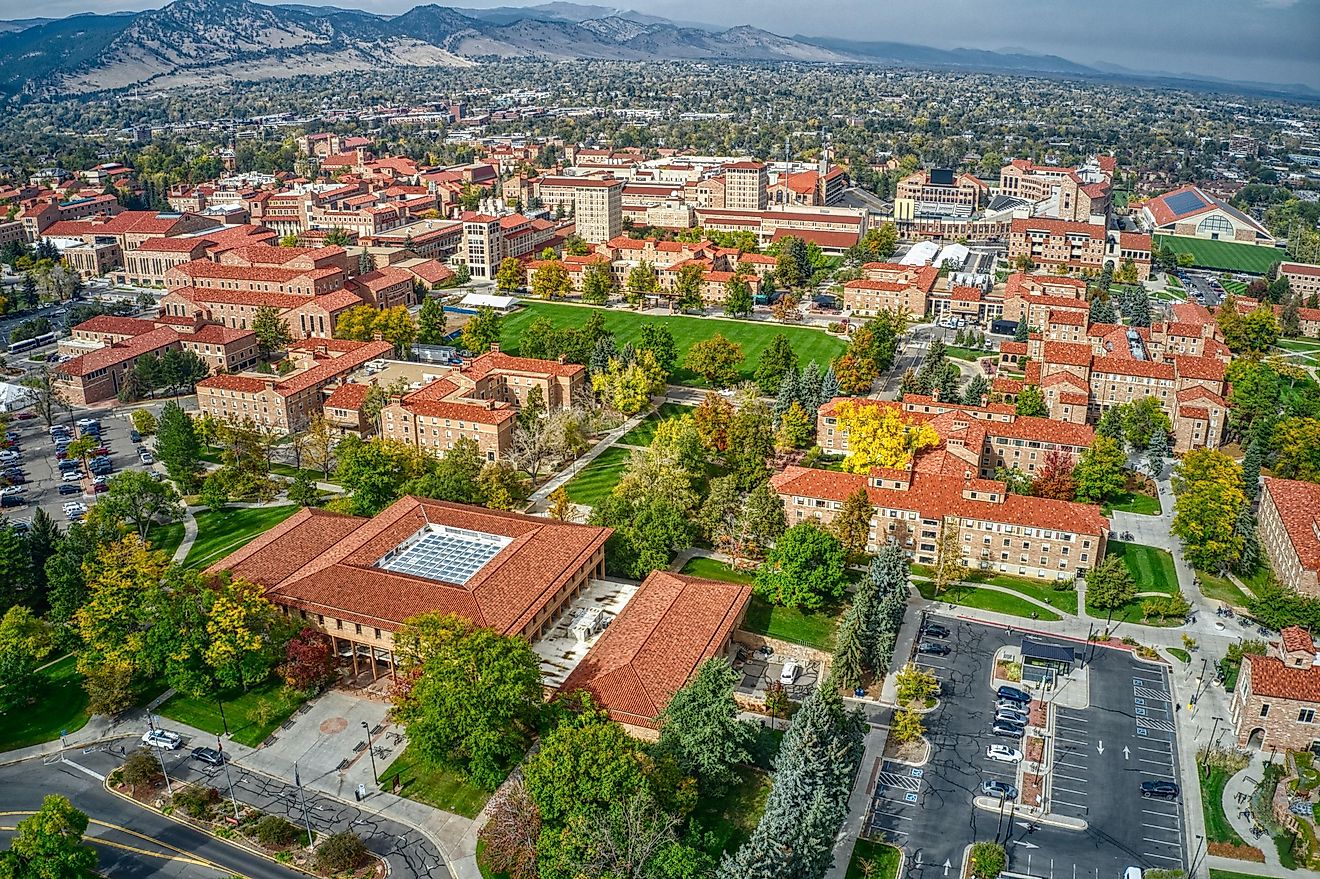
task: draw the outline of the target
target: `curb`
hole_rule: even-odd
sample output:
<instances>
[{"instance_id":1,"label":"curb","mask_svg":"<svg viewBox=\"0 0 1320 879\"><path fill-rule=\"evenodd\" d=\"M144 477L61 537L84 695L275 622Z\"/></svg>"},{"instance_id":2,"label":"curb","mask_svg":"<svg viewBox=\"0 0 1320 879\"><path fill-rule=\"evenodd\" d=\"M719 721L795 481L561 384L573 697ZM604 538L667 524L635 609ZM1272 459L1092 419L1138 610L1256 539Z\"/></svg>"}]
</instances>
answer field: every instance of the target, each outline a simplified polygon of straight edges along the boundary
<instances>
[{"instance_id":1,"label":"curb","mask_svg":"<svg viewBox=\"0 0 1320 879\"><path fill-rule=\"evenodd\" d=\"M135 733L126 733L107 736L83 742L71 743L68 747L41 753L36 753L18 757L10 757L0 754L0 767L9 766L30 760L41 759L60 753L64 750L82 750L99 745L126 739L139 739L139 735Z\"/></svg>"},{"instance_id":2,"label":"curb","mask_svg":"<svg viewBox=\"0 0 1320 879\"><path fill-rule=\"evenodd\" d=\"M1034 823L1077 832L1085 831L1089 826L1085 820L1066 818L1045 813L1040 815L1032 815L1028 807L1013 802L1004 813L1011 818L1020 816L1029 820ZM986 797L978 796L973 798L973 803L976 808L994 813L999 813L1001 807L997 799Z\"/></svg>"}]
</instances>

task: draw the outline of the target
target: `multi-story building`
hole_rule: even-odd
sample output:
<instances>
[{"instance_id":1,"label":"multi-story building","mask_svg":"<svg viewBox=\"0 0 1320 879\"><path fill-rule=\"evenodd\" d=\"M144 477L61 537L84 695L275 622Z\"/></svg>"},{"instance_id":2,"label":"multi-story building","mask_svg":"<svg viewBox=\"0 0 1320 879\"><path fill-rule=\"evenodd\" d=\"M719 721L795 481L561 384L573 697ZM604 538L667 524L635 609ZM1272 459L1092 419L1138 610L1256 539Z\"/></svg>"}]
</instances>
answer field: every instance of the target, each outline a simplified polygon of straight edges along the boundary
<instances>
[{"instance_id":1,"label":"multi-story building","mask_svg":"<svg viewBox=\"0 0 1320 879\"><path fill-rule=\"evenodd\" d=\"M914 214L942 216L946 215L969 216L981 207L990 187L971 174L956 174L950 169L933 169L914 172L898 182L896 190L896 198L912 201Z\"/></svg>"},{"instance_id":2,"label":"multi-story building","mask_svg":"<svg viewBox=\"0 0 1320 879\"><path fill-rule=\"evenodd\" d=\"M1320 485L1309 482L1265 477L1258 514L1260 540L1271 562L1272 570L1281 583L1298 592L1312 596L1320 595Z\"/></svg>"},{"instance_id":3,"label":"multi-story building","mask_svg":"<svg viewBox=\"0 0 1320 879\"><path fill-rule=\"evenodd\" d=\"M1141 204L1139 214L1148 231L1154 233L1274 246L1274 238L1263 225L1228 203L1215 198L1194 185L1188 184L1150 199Z\"/></svg>"},{"instance_id":4,"label":"multi-story building","mask_svg":"<svg viewBox=\"0 0 1320 879\"><path fill-rule=\"evenodd\" d=\"M885 311L904 311L914 317L924 316L927 312L930 297L939 278L939 270L933 266L913 266L894 263L874 262L865 264L862 269L863 277L844 283L844 309L858 315L869 316Z\"/></svg>"},{"instance_id":5,"label":"multi-story building","mask_svg":"<svg viewBox=\"0 0 1320 879\"><path fill-rule=\"evenodd\" d=\"M1089 316L1089 303L1087 298L1085 281L1073 278L1045 275L1032 275L1024 273L1013 273L1007 279L1003 296L1004 302L1003 319L1018 322L1025 321L1029 327L1044 327L1051 312L1071 311Z\"/></svg>"},{"instance_id":6,"label":"multi-story building","mask_svg":"<svg viewBox=\"0 0 1320 879\"><path fill-rule=\"evenodd\" d=\"M1098 271L1103 267L1106 247L1106 230L1103 225L1087 222L1066 221L1043 217L1015 218L1011 223L1007 255L1011 262L1025 256L1039 267Z\"/></svg>"},{"instance_id":7,"label":"multi-story building","mask_svg":"<svg viewBox=\"0 0 1320 879\"><path fill-rule=\"evenodd\" d=\"M209 230L203 233L174 237L159 237L145 240L134 249L123 253L123 268L110 273L116 283L143 286L164 286L166 276L170 270L186 262L203 259L218 259L220 254L228 250L251 245L272 245L276 243L275 233L262 227L249 225L238 225Z\"/></svg>"},{"instance_id":8,"label":"multi-story building","mask_svg":"<svg viewBox=\"0 0 1320 879\"><path fill-rule=\"evenodd\" d=\"M26 240L32 244L46 236L47 230L53 225L60 222L91 218L99 216L110 217L123 212L116 196L108 194L74 198L62 201L53 193L24 203L17 218L21 224Z\"/></svg>"},{"instance_id":9,"label":"multi-story building","mask_svg":"<svg viewBox=\"0 0 1320 879\"><path fill-rule=\"evenodd\" d=\"M622 196L624 185L623 180L604 180L584 179L574 189L574 220L577 234L583 241L593 244L605 242L619 235L622 230Z\"/></svg>"},{"instance_id":10,"label":"multi-story building","mask_svg":"<svg viewBox=\"0 0 1320 879\"><path fill-rule=\"evenodd\" d=\"M765 164L754 161L742 161L723 165L723 175L725 180L724 199L724 207L729 210L754 211L766 211L768 204L768 170Z\"/></svg>"},{"instance_id":11,"label":"multi-story building","mask_svg":"<svg viewBox=\"0 0 1320 879\"><path fill-rule=\"evenodd\" d=\"M42 237L55 241L64 259L85 277L99 277L124 265L125 256L152 239L194 234L219 228L219 223L211 218L190 214L160 214L153 211L124 211L111 216L100 216L90 219L60 221L49 226Z\"/></svg>"},{"instance_id":12,"label":"multi-story building","mask_svg":"<svg viewBox=\"0 0 1320 879\"><path fill-rule=\"evenodd\" d=\"M1117 164L1113 157L1099 155L1076 169L1038 165L1026 159L1015 159L1000 170L999 194L1032 202L1031 212L1035 215L1076 222L1086 222L1093 217L1098 218L1102 227L1107 223L1111 205L1112 176Z\"/></svg>"},{"instance_id":13,"label":"multi-story building","mask_svg":"<svg viewBox=\"0 0 1320 879\"><path fill-rule=\"evenodd\" d=\"M1320 296L1320 265L1314 265L1292 262L1281 262L1279 269L1280 274L1288 279L1291 292L1302 297L1303 302L1309 302L1314 297Z\"/></svg>"},{"instance_id":14,"label":"multi-story building","mask_svg":"<svg viewBox=\"0 0 1320 879\"><path fill-rule=\"evenodd\" d=\"M499 218L491 215L474 213L463 215L463 243L461 253L471 275L473 279L494 280L501 262L506 257L504 238Z\"/></svg>"},{"instance_id":15,"label":"multi-story building","mask_svg":"<svg viewBox=\"0 0 1320 879\"><path fill-rule=\"evenodd\" d=\"M327 388L360 369L366 362L387 357L394 349L390 343L378 341L367 342L327 339L309 339L290 345L288 356L294 366L292 373L280 376L251 373L218 375L205 379L196 386L198 411L237 424L249 422L281 433L296 433L306 429L315 416L323 414Z\"/></svg>"},{"instance_id":16,"label":"multi-story building","mask_svg":"<svg viewBox=\"0 0 1320 879\"><path fill-rule=\"evenodd\" d=\"M1320 662L1310 631L1297 626L1288 626L1281 631L1279 641L1270 643L1264 656L1245 654L1230 706L1230 716L1236 730L1238 747L1261 750L1310 750L1320 748L1320 726L1317 722L1320 711Z\"/></svg>"}]
</instances>

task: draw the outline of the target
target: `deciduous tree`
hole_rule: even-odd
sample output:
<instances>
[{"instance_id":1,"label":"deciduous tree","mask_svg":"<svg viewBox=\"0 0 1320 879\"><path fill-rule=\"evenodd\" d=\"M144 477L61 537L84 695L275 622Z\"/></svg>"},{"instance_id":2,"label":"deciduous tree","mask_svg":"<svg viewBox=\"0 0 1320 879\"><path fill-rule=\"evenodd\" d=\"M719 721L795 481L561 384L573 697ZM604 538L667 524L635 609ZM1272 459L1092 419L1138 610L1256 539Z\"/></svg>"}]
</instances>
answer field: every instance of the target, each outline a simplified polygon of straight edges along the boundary
<instances>
[{"instance_id":1,"label":"deciduous tree","mask_svg":"<svg viewBox=\"0 0 1320 879\"><path fill-rule=\"evenodd\" d=\"M838 538L847 558L851 563L860 561L865 557L871 526L871 521L874 511L865 488L859 488L845 499L843 506L829 526L831 532Z\"/></svg>"},{"instance_id":2,"label":"deciduous tree","mask_svg":"<svg viewBox=\"0 0 1320 879\"><path fill-rule=\"evenodd\" d=\"M463 327L460 337L463 348L477 354L488 351L493 343L498 343L502 329L502 316L489 306L479 306L476 315L472 316Z\"/></svg>"},{"instance_id":3,"label":"deciduous tree","mask_svg":"<svg viewBox=\"0 0 1320 879\"><path fill-rule=\"evenodd\" d=\"M272 306L259 306L252 315L252 330L257 338L258 348L262 356L266 356L275 351L283 350L293 340L288 324L281 316L279 309Z\"/></svg>"},{"instance_id":4,"label":"deciduous tree","mask_svg":"<svg viewBox=\"0 0 1320 879\"><path fill-rule=\"evenodd\" d=\"M797 369L798 358L787 337L781 333L777 333L760 356L755 375L755 379L761 391L768 396L778 394L785 375Z\"/></svg>"},{"instance_id":5,"label":"deciduous tree","mask_svg":"<svg viewBox=\"0 0 1320 879\"><path fill-rule=\"evenodd\" d=\"M673 755L680 769L696 776L704 791L719 796L735 779L735 767L750 760L750 748L755 736L754 727L739 718L740 708L734 698L734 686L741 677L723 659L713 658L704 663L690 681L676 692L662 713L659 748Z\"/></svg>"},{"instance_id":6,"label":"deciduous tree","mask_svg":"<svg viewBox=\"0 0 1320 879\"><path fill-rule=\"evenodd\" d=\"M755 586L757 593L767 601L778 606L817 610L842 596L845 583L845 552L838 539L813 523L801 523L787 530L777 541L756 573Z\"/></svg>"},{"instance_id":7,"label":"deciduous tree","mask_svg":"<svg viewBox=\"0 0 1320 879\"><path fill-rule=\"evenodd\" d=\"M1175 514L1170 531L1183 540L1185 557L1194 567L1216 571L1226 571L1239 561L1244 541L1235 529L1240 509L1247 503L1242 486L1242 471L1238 464L1222 452L1204 448L1189 451L1174 468Z\"/></svg>"},{"instance_id":8,"label":"deciduous tree","mask_svg":"<svg viewBox=\"0 0 1320 879\"><path fill-rule=\"evenodd\" d=\"M847 434L849 452L842 465L847 472L866 473L875 467L904 468L917 451L939 444L938 434L928 424L906 421L896 407L844 401L835 406L836 431Z\"/></svg>"},{"instance_id":9,"label":"deciduous tree","mask_svg":"<svg viewBox=\"0 0 1320 879\"><path fill-rule=\"evenodd\" d=\"M7 851L0 853L0 875L8 879L90 879L95 875L99 859L95 849L82 841L88 825L87 815L75 808L63 795L47 795L39 811L17 823L16 832Z\"/></svg>"},{"instance_id":10,"label":"deciduous tree","mask_svg":"<svg viewBox=\"0 0 1320 879\"><path fill-rule=\"evenodd\" d=\"M1085 503L1099 503L1116 496L1124 490L1125 484L1122 470L1126 459L1118 442L1105 436L1097 435L1092 446L1083 453L1073 471L1073 477L1076 483L1076 500Z\"/></svg>"},{"instance_id":11,"label":"deciduous tree","mask_svg":"<svg viewBox=\"0 0 1320 879\"><path fill-rule=\"evenodd\" d=\"M741 346L729 340L721 334L717 333L712 337L691 345L683 364L689 370L703 377L709 385L720 388L728 387L738 378L738 369L742 362L743 354Z\"/></svg>"},{"instance_id":12,"label":"deciduous tree","mask_svg":"<svg viewBox=\"0 0 1320 879\"><path fill-rule=\"evenodd\" d=\"M100 502L112 510L113 514L131 524L144 541L151 526L155 522L166 523L176 521L183 516L183 508L178 493L168 483L159 481L144 471L126 470L109 479L107 496Z\"/></svg>"},{"instance_id":13,"label":"deciduous tree","mask_svg":"<svg viewBox=\"0 0 1320 879\"><path fill-rule=\"evenodd\" d=\"M442 306L436 298L429 296L424 296L418 313L417 334L417 340L420 344L429 345L439 345L445 342L447 319Z\"/></svg>"},{"instance_id":14,"label":"deciduous tree","mask_svg":"<svg viewBox=\"0 0 1320 879\"><path fill-rule=\"evenodd\" d=\"M1018 395L1015 406L1016 414L1020 416L1032 416L1043 417L1048 415L1048 410L1044 401L1043 395L1037 386L1025 385Z\"/></svg>"},{"instance_id":15,"label":"deciduous tree","mask_svg":"<svg viewBox=\"0 0 1320 879\"><path fill-rule=\"evenodd\" d=\"M572 290L572 279L563 263L557 259L544 261L533 271L530 284L532 295L542 299L551 300L565 298Z\"/></svg>"}]
</instances>

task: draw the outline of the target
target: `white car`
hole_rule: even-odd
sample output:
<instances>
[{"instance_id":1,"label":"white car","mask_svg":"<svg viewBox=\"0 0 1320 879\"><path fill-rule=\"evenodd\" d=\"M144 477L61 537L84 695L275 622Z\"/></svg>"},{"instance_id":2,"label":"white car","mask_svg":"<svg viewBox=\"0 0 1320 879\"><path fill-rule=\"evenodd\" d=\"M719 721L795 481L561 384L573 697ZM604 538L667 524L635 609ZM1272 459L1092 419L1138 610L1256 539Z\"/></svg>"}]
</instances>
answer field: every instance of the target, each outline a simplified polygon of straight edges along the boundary
<instances>
[{"instance_id":1,"label":"white car","mask_svg":"<svg viewBox=\"0 0 1320 879\"><path fill-rule=\"evenodd\" d=\"M15 462L20 459L20 455L16 452L9 450L0 450L0 462Z\"/></svg>"},{"instance_id":2,"label":"white car","mask_svg":"<svg viewBox=\"0 0 1320 879\"><path fill-rule=\"evenodd\" d=\"M64 482L74 482L82 480L82 474L80 470L69 470L62 473L61 480Z\"/></svg>"},{"instance_id":3,"label":"white car","mask_svg":"<svg viewBox=\"0 0 1320 879\"><path fill-rule=\"evenodd\" d=\"M0 487L0 496L13 495L17 495L22 493L26 490L24 486L20 485L12 485L10 486Z\"/></svg>"},{"instance_id":4,"label":"white car","mask_svg":"<svg viewBox=\"0 0 1320 879\"><path fill-rule=\"evenodd\" d=\"M990 744L986 750L986 758L996 761L1015 764L1021 762L1024 756L1021 750L1004 745L996 744Z\"/></svg>"},{"instance_id":5,"label":"white car","mask_svg":"<svg viewBox=\"0 0 1320 879\"><path fill-rule=\"evenodd\" d=\"M143 734L141 741L148 746L171 750L178 749L182 743L182 738L178 733L162 729L152 729Z\"/></svg>"},{"instance_id":6,"label":"white car","mask_svg":"<svg viewBox=\"0 0 1320 879\"><path fill-rule=\"evenodd\" d=\"M790 659L785 662L782 668L779 681L781 685L788 686L795 683L801 669L799 662L795 659Z\"/></svg>"},{"instance_id":7,"label":"white car","mask_svg":"<svg viewBox=\"0 0 1320 879\"><path fill-rule=\"evenodd\" d=\"M154 457L150 451L143 451L139 456L140 463L148 465L154 463Z\"/></svg>"},{"instance_id":8,"label":"white car","mask_svg":"<svg viewBox=\"0 0 1320 879\"><path fill-rule=\"evenodd\" d=\"M76 512L81 513L86 513L88 508L85 503L78 501L71 501L64 503L63 508L66 515L71 514Z\"/></svg>"}]
</instances>

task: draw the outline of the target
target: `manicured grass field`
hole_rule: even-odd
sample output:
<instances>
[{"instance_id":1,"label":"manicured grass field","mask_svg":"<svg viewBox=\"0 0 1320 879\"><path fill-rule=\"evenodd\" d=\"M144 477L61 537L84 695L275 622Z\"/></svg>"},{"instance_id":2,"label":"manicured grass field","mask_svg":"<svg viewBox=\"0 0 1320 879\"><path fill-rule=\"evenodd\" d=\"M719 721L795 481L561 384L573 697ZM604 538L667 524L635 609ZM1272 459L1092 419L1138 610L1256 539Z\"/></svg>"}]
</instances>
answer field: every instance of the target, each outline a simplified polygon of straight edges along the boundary
<instances>
[{"instance_id":1,"label":"manicured grass field","mask_svg":"<svg viewBox=\"0 0 1320 879\"><path fill-rule=\"evenodd\" d=\"M1208 598L1226 603L1240 609L1245 607L1250 599L1245 592L1228 578L1198 570L1197 575L1200 581L1202 594Z\"/></svg>"},{"instance_id":2,"label":"manicured grass field","mask_svg":"<svg viewBox=\"0 0 1320 879\"><path fill-rule=\"evenodd\" d=\"M692 413L694 407L665 402L659 408L621 438L618 443L624 445L649 446L661 422L673 418Z\"/></svg>"},{"instance_id":3,"label":"manicured grass field","mask_svg":"<svg viewBox=\"0 0 1320 879\"><path fill-rule=\"evenodd\" d=\"M1248 285L1240 281L1233 279L1223 279L1219 282L1227 293L1237 296L1241 296L1246 293Z\"/></svg>"},{"instance_id":4,"label":"manicured grass field","mask_svg":"<svg viewBox=\"0 0 1320 879\"><path fill-rule=\"evenodd\" d=\"M955 346L946 346L945 353L950 357L966 361L977 361L983 358L996 356L994 352L989 352L976 348L970 348Z\"/></svg>"},{"instance_id":5,"label":"manicured grass field","mask_svg":"<svg viewBox=\"0 0 1320 879\"><path fill-rule=\"evenodd\" d=\"M410 743L396 759L381 773L381 790L393 790L394 777L401 777L400 795L436 808L472 819L476 817L489 799L490 793L471 784L454 772L427 759Z\"/></svg>"},{"instance_id":6,"label":"manicured grass field","mask_svg":"<svg viewBox=\"0 0 1320 879\"><path fill-rule=\"evenodd\" d=\"M174 523L152 525L147 531L147 540L153 548L162 552L171 558L183 540L184 534L184 526L182 522L172 522Z\"/></svg>"},{"instance_id":7,"label":"manicured grass field","mask_svg":"<svg viewBox=\"0 0 1320 879\"><path fill-rule=\"evenodd\" d=\"M1178 648L1166 648L1167 652L1172 655L1184 664L1190 662L1190 653L1184 649Z\"/></svg>"},{"instance_id":8,"label":"manicured grass field","mask_svg":"<svg viewBox=\"0 0 1320 879\"><path fill-rule=\"evenodd\" d=\"M901 859L901 853L899 849L890 844L862 839L858 839L855 844L845 877L845 879L896 879L897 873ZM864 867L864 862L869 863L871 868L869 872Z\"/></svg>"},{"instance_id":9,"label":"manicured grass field","mask_svg":"<svg viewBox=\"0 0 1320 879\"><path fill-rule=\"evenodd\" d=\"M1276 344L1277 347L1291 352L1308 353L1312 353L1320 351L1320 341L1305 339L1280 339Z\"/></svg>"},{"instance_id":10,"label":"manicured grass field","mask_svg":"<svg viewBox=\"0 0 1320 879\"><path fill-rule=\"evenodd\" d=\"M228 508L215 512L208 510L196 514L198 537L190 549L184 562L185 566L193 568L204 567L247 544L258 536L296 513L301 508L295 504L256 508Z\"/></svg>"},{"instance_id":11,"label":"manicured grass field","mask_svg":"<svg viewBox=\"0 0 1320 879\"><path fill-rule=\"evenodd\" d=\"M797 609L774 606L753 595L742 628L746 631L823 650L832 650L835 630L844 607L840 605L817 613L807 613ZM739 583L753 583L752 572L737 571L721 561L704 557L696 557L686 563L680 573L711 579Z\"/></svg>"},{"instance_id":12,"label":"manicured grass field","mask_svg":"<svg viewBox=\"0 0 1320 879\"><path fill-rule=\"evenodd\" d=\"M588 464L572 479L565 486L566 492L574 503L594 506L607 496L612 490L629 461L631 454L630 450L612 446Z\"/></svg>"},{"instance_id":13,"label":"manicured grass field","mask_svg":"<svg viewBox=\"0 0 1320 879\"><path fill-rule=\"evenodd\" d=\"M236 690L222 694L224 717L222 722L220 705L213 696L193 697L178 692L156 710L162 716L216 735L222 734L227 723L233 740L251 747L256 747L282 725L304 701L300 695L286 686L280 678L272 678L246 692ZM260 714L264 704L265 718Z\"/></svg>"},{"instance_id":14,"label":"manicured grass field","mask_svg":"<svg viewBox=\"0 0 1320 879\"><path fill-rule=\"evenodd\" d=\"M1209 872L1210 879L1262 879L1257 875L1249 874L1233 871L1211 868Z\"/></svg>"},{"instance_id":15,"label":"manicured grass field","mask_svg":"<svg viewBox=\"0 0 1320 879\"><path fill-rule=\"evenodd\" d=\"M1229 822L1223 807L1223 792L1229 777L1223 768L1211 767L1208 779L1204 771L1198 771L1197 775L1201 786L1201 795L1207 839L1211 842L1226 843L1236 845L1245 845L1244 841Z\"/></svg>"},{"instance_id":16,"label":"manicured grass field","mask_svg":"<svg viewBox=\"0 0 1320 879\"><path fill-rule=\"evenodd\" d=\"M1286 252L1278 248L1226 241L1212 240L1189 237L1156 235L1154 246L1159 247L1166 243L1177 253L1191 253L1196 267L1259 274L1265 274L1274 262L1288 259Z\"/></svg>"},{"instance_id":17,"label":"manicured grass field","mask_svg":"<svg viewBox=\"0 0 1320 879\"><path fill-rule=\"evenodd\" d=\"M735 771L738 778L724 795L718 798L701 798L691 816L692 823L708 838L708 850L714 852L732 852L749 839L763 812L771 787L770 775L760 770L747 767L738 767Z\"/></svg>"},{"instance_id":18,"label":"manicured grass field","mask_svg":"<svg viewBox=\"0 0 1320 879\"><path fill-rule=\"evenodd\" d=\"M913 582L925 599L947 602L955 605L985 610L1030 619L1033 612L1038 620L1057 621L1062 619L1061 615L1011 594L962 584L956 584L947 588L936 597L934 581L918 580Z\"/></svg>"},{"instance_id":19,"label":"manicured grass field","mask_svg":"<svg viewBox=\"0 0 1320 879\"><path fill-rule=\"evenodd\" d=\"M1171 554L1161 549L1111 539L1107 546L1107 555L1121 557L1133 578L1138 592L1159 592L1171 595L1179 591L1175 565Z\"/></svg>"},{"instance_id":20,"label":"manicured grass field","mask_svg":"<svg viewBox=\"0 0 1320 879\"><path fill-rule=\"evenodd\" d=\"M1102 515L1109 516L1115 510L1144 515L1158 515L1162 512L1160 498L1133 492L1124 492L1112 502L1102 507Z\"/></svg>"},{"instance_id":21,"label":"manicured grass field","mask_svg":"<svg viewBox=\"0 0 1320 879\"><path fill-rule=\"evenodd\" d=\"M1045 603L1057 610L1070 615L1077 615L1077 593L1074 587L1064 590L1055 590L1049 582L1035 579L988 571L971 571L964 580L970 583L987 584L1010 589L1021 594ZM929 580L934 576L933 568L915 563L911 568L914 575ZM989 592L992 590L975 590L981 592ZM1030 616L1030 608L1025 615Z\"/></svg>"},{"instance_id":22,"label":"manicured grass field","mask_svg":"<svg viewBox=\"0 0 1320 879\"><path fill-rule=\"evenodd\" d=\"M44 680L37 686L35 703L0 714L0 753L58 739L62 730L69 734L81 728L88 722L87 697L82 687L83 679L76 669L74 656L67 656L50 665L40 673Z\"/></svg>"},{"instance_id":23,"label":"manicured grass field","mask_svg":"<svg viewBox=\"0 0 1320 879\"><path fill-rule=\"evenodd\" d=\"M579 326L596 314L604 314L606 328L614 332L617 344L639 341L641 324L658 323L670 328L676 342L680 364L693 343L721 334L742 347L744 359L740 369L740 379L752 380L761 354L776 334L783 333L788 339L803 366L813 359L824 367L844 352L844 341L818 330L758 321L741 321L679 316L651 316L623 310L545 303L529 303L527 307L504 318L501 349L516 355L521 334L538 317L547 317L557 326ZM698 387L707 386L704 380L680 366L670 380L677 384Z\"/></svg>"}]
</instances>

